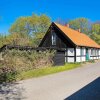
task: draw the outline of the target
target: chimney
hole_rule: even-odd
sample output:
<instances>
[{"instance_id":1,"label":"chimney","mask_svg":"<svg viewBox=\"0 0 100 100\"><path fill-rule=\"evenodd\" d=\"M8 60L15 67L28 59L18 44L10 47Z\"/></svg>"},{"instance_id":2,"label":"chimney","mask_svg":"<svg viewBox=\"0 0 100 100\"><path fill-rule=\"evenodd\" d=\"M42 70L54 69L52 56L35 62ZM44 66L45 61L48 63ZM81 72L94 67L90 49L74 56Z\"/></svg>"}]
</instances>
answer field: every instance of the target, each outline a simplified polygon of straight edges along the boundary
<instances>
[{"instance_id":1,"label":"chimney","mask_svg":"<svg viewBox=\"0 0 100 100\"><path fill-rule=\"evenodd\" d=\"M64 25L69 28L70 27L69 24Z\"/></svg>"},{"instance_id":2,"label":"chimney","mask_svg":"<svg viewBox=\"0 0 100 100\"><path fill-rule=\"evenodd\" d=\"M77 29L79 30L77 31L81 33L81 29Z\"/></svg>"}]
</instances>

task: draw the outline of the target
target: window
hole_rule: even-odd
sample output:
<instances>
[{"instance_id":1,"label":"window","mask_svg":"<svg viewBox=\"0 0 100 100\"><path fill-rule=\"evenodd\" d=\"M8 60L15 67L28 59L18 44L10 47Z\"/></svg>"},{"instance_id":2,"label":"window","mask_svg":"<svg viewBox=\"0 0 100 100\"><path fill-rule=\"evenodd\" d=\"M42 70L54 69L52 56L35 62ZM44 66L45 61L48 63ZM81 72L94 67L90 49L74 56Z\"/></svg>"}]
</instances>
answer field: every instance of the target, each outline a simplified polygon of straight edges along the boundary
<instances>
[{"instance_id":1,"label":"window","mask_svg":"<svg viewBox=\"0 0 100 100\"><path fill-rule=\"evenodd\" d=\"M52 45L56 45L56 35L53 31L52 38Z\"/></svg>"},{"instance_id":2,"label":"window","mask_svg":"<svg viewBox=\"0 0 100 100\"><path fill-rule=\"evenodd\" d=\"M96 56L100 55L99 54L98 49L96 49Z\"/></svg>"},{"instance_id":3,"label":"window","mask_svg":"<svg viewBox=\"0 0 100 100\"><path fill-rule=\"evenodd\" d=\"M94 51L95 50L91 49L91 55L94 55Z\"/></svg>"},{"instance_id":4,"label":"window","mask_svg":"<svg viewBox=\"0 0 100 100\"><path fill-rule=\"evenodd\" d=\"M81 56L85 55L84 54L84 49L82 47L81 52Z\"/></svg>"},{"instance_id":5,"label":"window","mask_svg":"<svg viewBox=\"0 0 100 100\"><path fill-rule=\"evenodd\" d=\"M99 50L97 50L97 54L99 57Z\"/></svg>"},{"instance_id":6,"label":"window","mask_svg":"<svg viewBox=\"0 0 100 100\"><path fill-rule=\"evenodd\" d=\"M96 56L96 49L94 49L94 56Z\"/></svg>"},{"instance_id":7,"label":"window","mask_svg":"<svg viewBox=\"0 0 100 100\"><path fill-rule=\"evenodd\" d=\"M96 54L96 50L94 48L93 50L93 56L97 55Z\"/></svg>"}]
</instances>

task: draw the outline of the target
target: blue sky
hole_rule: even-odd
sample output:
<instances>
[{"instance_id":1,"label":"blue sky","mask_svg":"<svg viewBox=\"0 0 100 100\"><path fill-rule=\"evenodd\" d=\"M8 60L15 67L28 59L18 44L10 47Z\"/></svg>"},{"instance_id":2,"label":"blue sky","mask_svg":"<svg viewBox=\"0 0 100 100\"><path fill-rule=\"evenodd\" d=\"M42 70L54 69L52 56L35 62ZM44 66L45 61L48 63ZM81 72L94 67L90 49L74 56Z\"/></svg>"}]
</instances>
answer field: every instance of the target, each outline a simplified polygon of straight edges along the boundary
<instances>
[{"instance_id":1,"label":"blue sky","mask_svg":"<svg viewBox=\"0 0 100 100\"><path fill-rule=\"evenodd\" d=\"M42 13L46 14L51 17L52 21L56 21L55 20L60 18L63 19L73 19L79 17L84 17L89 18L91 21L95 21L100 20L100 0L1 0L0 3L0 33L8 34L7 33L10 26L18 17L23 16L28 16L33 14L31 13L42 14Z\"/></svg>"}]
</instances>

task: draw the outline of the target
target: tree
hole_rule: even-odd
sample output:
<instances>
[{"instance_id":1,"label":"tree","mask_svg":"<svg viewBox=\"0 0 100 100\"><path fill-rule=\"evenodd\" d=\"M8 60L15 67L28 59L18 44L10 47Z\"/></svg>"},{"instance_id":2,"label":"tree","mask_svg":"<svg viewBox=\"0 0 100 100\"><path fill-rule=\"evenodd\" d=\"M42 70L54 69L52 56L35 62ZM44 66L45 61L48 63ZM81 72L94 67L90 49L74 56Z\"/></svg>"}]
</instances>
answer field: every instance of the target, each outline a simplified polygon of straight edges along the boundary
<instances>
[{"instance_id":1,"label":"tree","mask_svg":"<svg viewBox=\"0 0 100 100\"><path fill-rule=\"evenodd\" d=\"M15 33L19 34L23 37L29 34L30 32L30 30L25 26L27 26L27 22L28 24L31 17L27 16L29 17L19 17L12 25L9 30L9 31L11 34Z\"/></svg>"},{"instance_id":2,"label":"tree","mask_svg":"<svg viewBox=\"0 0 100 100\"><path fill-rule=\"evenodd\" d=\"M91 36L92 39L99 44L100 44L100 35L95 33L92 33Z\"/></svg>"},{"instance_id":3,"label":"tree","mask_svg":"<svg viewBox=\"0 0 100 100\"><path fill-rule=\"evenodd\" d=\"M33 38L30 40L34 39L34 41L33 42L37 44L35 45L38 45L40 40L40 38L42 38L46 32L48 28L50 25L51 21L49 17L43 14L39 16L35 14L31 15L33 16L23 17L18 18L10 28L9 31L11 34L16 33L16 34L20 34L21 37L26 38L27 36L27 40L31 38Z\"/></svg>"},{"instance_id":4,"label":"tree","mask_svg":"<svg viewBox=\"0 0 100 100\"><path fill-rule=\"evenodd\" d=\"M70 27L76 30L79 29L81 29L81 32L88 34L89 33L91 24L90 23L88 19L84 18L77 18L73 20L70 20L69 23Z\"/></svg>"},{"instance_id":5,"label":"tree","mask_svg":"<svg viewBox=\"0 0 100 100\"><path fill-rule=\"evenodd\" d=\"M94 23L92 26L92 30L91 30L93 34L94 32L99 35L100 35L100 23Z\"/></svg>"},{"instance_id":6,"label":"tree","mask_svg":"<svg viewBox=\"0 0 100 100\"><path fill-rule=\"evenodd\" d=\"M3 34L2 36L0 32L0 47L4 46L3 45L4 37Z\"/></svg>"},{"instance_id":7,"label":"tree","mask_svg":"<svg viewBox=\"0 0 100 100\"><path fill-rule=\"evenodd\" d=\"M92 34L91 33L91 38L99 44L100 44L100 22L96 22L92 24L91 32Z\"/></svg>"}]
</instances>

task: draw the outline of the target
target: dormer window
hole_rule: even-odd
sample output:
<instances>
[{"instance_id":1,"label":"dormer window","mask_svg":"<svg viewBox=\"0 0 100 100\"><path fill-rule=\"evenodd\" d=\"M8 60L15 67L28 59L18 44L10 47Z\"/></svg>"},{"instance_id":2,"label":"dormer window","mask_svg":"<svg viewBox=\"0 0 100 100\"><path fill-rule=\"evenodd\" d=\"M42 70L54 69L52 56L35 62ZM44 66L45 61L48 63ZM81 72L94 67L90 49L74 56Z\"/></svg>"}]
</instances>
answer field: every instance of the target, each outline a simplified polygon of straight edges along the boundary
<instances>
[{"instance_id":1,"label":"dormer window","mask_svg":"<svg viewBox=\"0 0 100 100\"><path fill-rule=\"evenodd\" d=\"M52 36L52 45L56 45L56 35L53 31Z\"/></svg>"}]
</instances>

